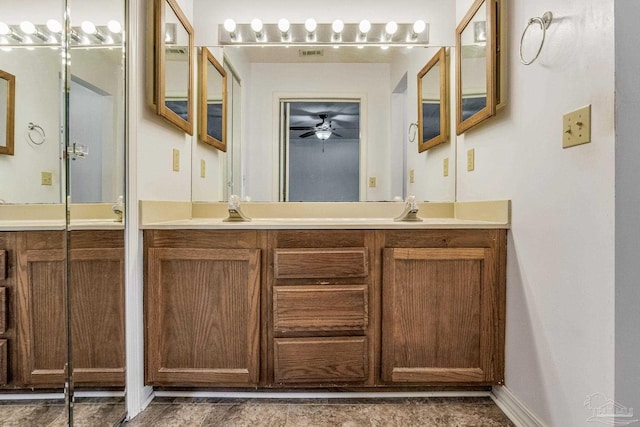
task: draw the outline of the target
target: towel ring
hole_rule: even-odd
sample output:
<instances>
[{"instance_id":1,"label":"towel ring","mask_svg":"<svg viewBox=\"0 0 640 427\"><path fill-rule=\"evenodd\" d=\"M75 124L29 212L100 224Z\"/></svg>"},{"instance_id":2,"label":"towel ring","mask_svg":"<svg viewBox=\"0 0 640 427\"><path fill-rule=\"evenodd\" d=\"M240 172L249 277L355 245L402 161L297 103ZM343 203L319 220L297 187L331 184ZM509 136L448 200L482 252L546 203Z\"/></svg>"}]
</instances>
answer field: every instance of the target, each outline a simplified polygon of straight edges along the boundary
<instances>
[{"instance_id":1,"label":"towel ring","mask_svg":"<svg viewBox=\"0 0 640 427\"><path fill-rule=\"evenodd\" d=\"M38 145L42 145L46 139L46 135L42 127L31 122L28 125L28 130L27 135L29 139L33 144ZM35 141L33 135L33 134L37 135Z\"/></svg>"},{"instance_id":2,"label":"towel ring","mask_svg":"<svg viewBox=\"0 0 640 427\"><path fill-rule=\"evenodd\" d=\"M409 142L414 142L416 138L418 127L418 123L414 122L415 123L411 123L409 127L408 136ZM413 133L412 131L413 129Z\"/></svg>"},{"instance_id":3,"label":"towel ring","mask_svg":"<svg viewBox=\"0 0 640 427\"><path fill-rule=\"evenodd\" d=\"M546 34L546 30L549 26L551 22L553 17L551 12L547 11L540 17L530 18L521 36L519 54L520 52L520 59L521 63L525 65L529 65L536 61L541 52L543 46L545 41ZM529 29L532 25L537 23L539 25L542 31L542 39L535 55L531 60L525 60L523 56L523 42L526 34Z\"/></svg>"}]
</instances>

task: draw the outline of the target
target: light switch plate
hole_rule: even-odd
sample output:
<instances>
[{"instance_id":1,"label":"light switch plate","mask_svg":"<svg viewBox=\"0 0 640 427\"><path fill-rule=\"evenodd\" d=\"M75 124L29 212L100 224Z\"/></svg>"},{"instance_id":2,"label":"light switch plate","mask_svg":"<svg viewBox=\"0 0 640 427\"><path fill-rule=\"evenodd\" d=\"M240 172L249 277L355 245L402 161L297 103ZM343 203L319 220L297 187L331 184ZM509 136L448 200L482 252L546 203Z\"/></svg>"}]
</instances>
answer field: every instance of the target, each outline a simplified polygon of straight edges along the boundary
<instances>
[{"instance_id":1,"label":"light switch plate","mask_svg":"<svg viewBox=\"0 0 640 427\"><path fill-rule=\"evenodd\" d=\"M473 171L475 168L475 161L474 157L475 157L474 149L471 149L467 151L467 170L469 171Z\"/></svg>"},{"instance_id":2,"label":"light switch plate","mask_svg":"<svg viewBox=\"0 0 640 427\"><path fill-rule=\"evenodd\" d=\"M376 177L369 177L369 187L374 188L375 188L377 184L376 181Z\"/></svg>"},{"instance_id":3,"label":"light switch plate","mask_svg":"<svg viewBox=\"0 0 640 427\"><path fill-rule=\"evenodd\" d=\"M52 184L52 172L48 172L45 171L41 172L41 185L46 186L51 186Z\"/></svg>"},{"instance_id":4,"label":"light switch plate","mask_svg":"<svg viewBox=\"0 0 640 427\"><path fill-rule=\"evenodd\" d=\"M591 142L591 105L587 105L587 106L563 115L563 148L567 148Z\"/></svg>"},{"instance_id":5,"label":"light switch plate","mask_svg":"<svg viewBox=\"0 0 640 427\"><path fill-rule=\"evenodd\" d=\"M449 175L449 158L445 158L443 162L443 175L444 177L448 177Z\"/></svg>"},{"instance_id":6,"label":"light switch plate","mask_svg":"<svg viewBox=\"0 0 640 427\"><path fill-rule=\"evenodd\" d=\"M172 170L176 172L178 172L180 169L180 150L176 149L173 149L173 165Z\"/></svg>"},{"instance_id":7,"label":"light switch plate","mask_svg":"<svg viewBox=\"0 0 640 427\"><path fill-rule=\"evenodd\" d=\"M415 181L415 171L414 169L410 169L409 172L409 179L410 183L414 183Z\"/></svg>"},{"instance_id":8,"label":"light switch plate","mask_svg":"<svg viewBox=\"0 0 640 427\"><path fill-rule=\"evenodd\" d=\"M204 159L201 159L200 166L200 176L201 178L205 178L206 174L206 164Z\"/></svg>"}]
</instances>

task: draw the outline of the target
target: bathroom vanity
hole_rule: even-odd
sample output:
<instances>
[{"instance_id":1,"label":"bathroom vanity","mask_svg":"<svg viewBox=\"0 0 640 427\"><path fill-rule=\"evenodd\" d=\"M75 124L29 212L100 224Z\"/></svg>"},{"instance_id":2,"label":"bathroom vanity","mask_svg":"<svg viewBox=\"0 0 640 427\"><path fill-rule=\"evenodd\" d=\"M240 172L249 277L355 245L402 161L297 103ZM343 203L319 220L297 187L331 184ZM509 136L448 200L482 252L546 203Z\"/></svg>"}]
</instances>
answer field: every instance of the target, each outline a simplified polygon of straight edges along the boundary
<instances>
[{"instance_id":1,"label":"bathroom vanity","mask_svg":"<svg viewBox=\"0 0 640 427\"><path fill-rule=\"evenodd\" d=\"M398 222L357 212L348 217L312 217L296 217L291 211L283 217L262 217L249 222L223 223L222 216L212 215L212 207L192 206L189 218L160 219L142 206L145 264L146 384L160 387L253 388L275 389L328 388L377 389L488 386L503 383L506 239L508 225L508 201L501 204L498 210L505 210L494 220L464 218L465 207L422 205L423 222ZM450 210L451 216L427 217L437 209ZM260 207L246 205L257 215Z\"/></svg>"},{"instance_id":2,"label":"bathroom vanity","mask_svg":"<svg viewBox=\"0 0 640 427\"><path fill-rule=\"evenodd\" d=\"M67 295L69 296L71 349L74 364L73 379L76 387L123 387L125 382L124 315L124 224L113 219L99 218L71 220L69 231L65 231L64 204L47 207L24 205L4 206L5 215L0 220L0 319L0 389L8 390L29 389L61 389L65 384L67 353ZM65 287L65 276L69 283Z\"/></svg>"}]
</instances>

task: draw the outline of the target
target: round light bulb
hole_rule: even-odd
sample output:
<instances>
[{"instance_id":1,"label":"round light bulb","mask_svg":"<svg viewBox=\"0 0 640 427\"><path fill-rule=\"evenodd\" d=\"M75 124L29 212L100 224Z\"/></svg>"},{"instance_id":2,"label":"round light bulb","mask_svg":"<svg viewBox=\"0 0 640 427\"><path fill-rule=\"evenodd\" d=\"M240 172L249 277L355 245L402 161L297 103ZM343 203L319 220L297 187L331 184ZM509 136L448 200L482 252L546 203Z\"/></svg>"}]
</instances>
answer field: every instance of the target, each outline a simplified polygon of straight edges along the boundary
<instances>
[{"instance_id":1,"label":"round light bulb","mask_svg":"<svg viewBox=\"0 0 640 427\"><path fill-rule=\"evenodd\" d=\"M371 24L367 19L363 20L359 23L359 31L362 33L367 33L371 28Z\"/></svg>"},{"instance_id":2,"label":"round light bulb","mask_svg":"<svg viewBox=\"0 0 640 427\"><path fill-rule=\"evenodd\" d=\"M312 18L308 18L307 20L306 18L304 25L306 30L311 33L315 31L317 27L317 22Z\"/></svg>"},{"instance_id":3,"label":"round light bulb","mask_svg":"<svg viewBox=\"0 0 640 427\"><path fill-rule=\"evenodd\" d=\"M47 28L50 32L55 33L61 33L62 29L62 25L57 20L53 19L49 19L46 23Z\"/></svg>"},{"instance_id":4,"label":"round light bulb","mask_svg":"<svg viewBox=\"0 0 640 427\"><path fill-rule=\"evenodd\" d=\"M417 34L423 33L426 28L426 23L422 20L417 20L413 25L413 32Z\"/></svg>"},{"instance_id":5,"label":"round light bulb","mask_svg":"<svg viewBox=\"0 0 640 427\"><path fill-rule=\"evenodd\" d=\"M257 33L261 32L263 28L263 24L261 20L257 18L254 18L251 22L251 27L253 31Z\"/></svg>"},{"instance_id":6,"label":"round light bulb","mask_svg":"<svg viewBox=\"0 0 640 427\"><path fill-rule=\"evenodd\" d=\"M339 19L337 19L333 21L332 26L332 31L335 33L340 33L343 31L344 27L344 22Z\"/></svg>"},{"instance_id":7,"label":"round light bulb","mask_svg":"<svg viewBox=\"0 0 640 427\"><path fill-rule=\"evenodd\" d=\"M281 18L278 22L278 28L282 33L286 33L288 32L290 28L290 24L288 20L285 18Z\"/></svg>"},{"instance_id":8,"label":"round light bulb","mask_svg":"<svg viewBox=\"0 0 640 427\"><path fill-rule=\"evenodd\" d=\"M29 21L22 21L20 24L20 30L26 34L33 34L36 32L36 28L34 24Z\"/></svg>"},{"instance_id":9,"label":"round light bulb","mask_svg":"<svg viewBox=\"0 0 640 427\"><path fill-rule=\"evenodd\" d=\"M84 33L89 34L95 34L97 31L95 24L94 24L90 21L83 21L81 25L81 28Z\"/></svg>"},{"instance_id":10,"label":"round light bulb","mask_svg":"<svg viewBox=\"0 0 640 427\"><path fill-rule=\"evenodd\" d=\"M236 24L234 20L230 18L229 18L225 20L223 24L224 28L227 32L231 33L235 32L236 28Z\"/></svg>"},{"instance_id":11,"label":"round light bulb","mask_svg":"<svg viewBox=\"0 0 640 427\"><path fill-rule=\"evenodd\" d=\"M0 35L6 35L10 33L11 31L10 27L5 23L4 22L0 22Z\"/></svg>"},{"instance_id":12,"label":"round light bulb","mask_svg":"<svg viewBox=\"0 0 640 427\"><path fill-rule=\"evenodd\" d=\"M395 34L398 29L398 26L396 22L392 21L388 22L385 27L385 32L390 35L391 35Z\"/></svg>"},{"instance_id":13,"label":"round light bulb","mask_svg":"<svg viewBox=\"0 0 640 427\"><path fill-rule=\"evenodd\" d=\"M122 26L119 21L115 20L110 20L107 24L108 29L111 33L116 34L120 33L122 30Z\"/></svg>"}]
</instances>

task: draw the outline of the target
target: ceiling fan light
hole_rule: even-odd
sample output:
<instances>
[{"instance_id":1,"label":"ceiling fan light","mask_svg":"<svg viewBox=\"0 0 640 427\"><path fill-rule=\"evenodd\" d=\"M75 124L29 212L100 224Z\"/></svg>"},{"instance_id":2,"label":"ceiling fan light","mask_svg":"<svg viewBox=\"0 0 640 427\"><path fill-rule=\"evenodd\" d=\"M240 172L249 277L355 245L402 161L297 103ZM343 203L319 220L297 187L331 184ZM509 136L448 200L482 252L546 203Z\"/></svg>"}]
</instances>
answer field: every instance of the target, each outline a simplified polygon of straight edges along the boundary
<instances>
[{"instance_id":1,"label":"ceiling fan light","mask_svg":"<svg viewBox=\"0 0 640 427\"><path fill-rule=\"evenodd\" d=\"M320 130L316 130L315 133L316 137L321 140L326 140L331 136L332 132L332 131L327 129L324 129Z\"/></svg>"}]
</instances>

